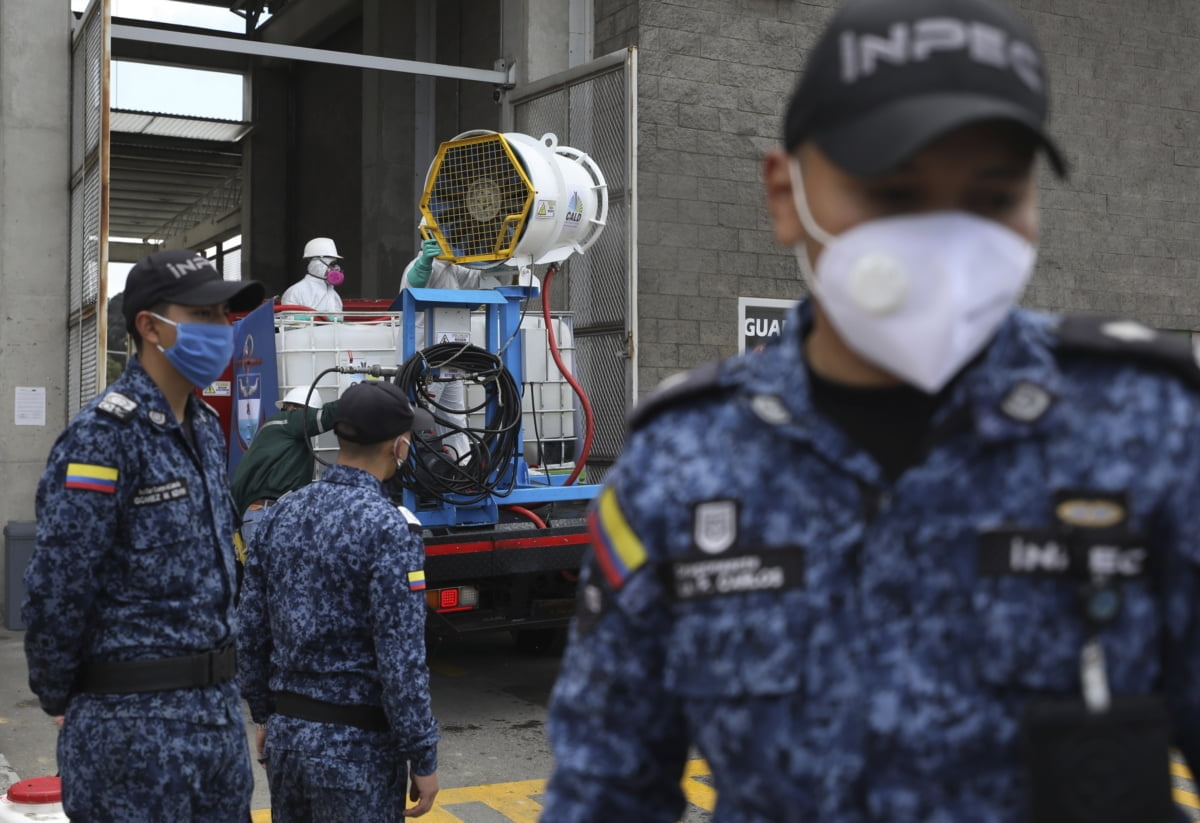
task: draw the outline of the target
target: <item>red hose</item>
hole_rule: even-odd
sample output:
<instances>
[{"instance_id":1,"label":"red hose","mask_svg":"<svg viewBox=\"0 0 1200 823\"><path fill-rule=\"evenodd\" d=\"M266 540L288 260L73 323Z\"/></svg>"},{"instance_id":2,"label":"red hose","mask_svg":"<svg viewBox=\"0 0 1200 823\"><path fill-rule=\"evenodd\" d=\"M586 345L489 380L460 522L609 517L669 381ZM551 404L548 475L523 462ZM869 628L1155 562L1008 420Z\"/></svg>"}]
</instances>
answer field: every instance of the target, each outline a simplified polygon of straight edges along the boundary
<instances>
[{"instance_id":1,"label":"red hose","mask_svg":"<svg viewBox=\"0 0 1200 823\"><path fill-rule=\"evenodd\" d=\"M582 387L567 368L560 354L553 328L550 306L550 284L553 276L558 270L558 264L551 264L544 274L542 301L543 316L547 329L551 353L557 367L580 400L585 415L585 432L584 441L575 467L565 481L564 486L572 485L582 471L590 454L594 424L592 407L588 398Z\"/></svg>"},{"instance_id":2,"label":"red hose","mask_svg":"<svg viewBox=\"0 0 1200 823\"><path fill-rule=\"evenodd\" d=\"M547 528L547 524L535 513L528 508L517 506L505 506L504 508L507 510L525 517L533 522L538 528L543 529Z\"/></svg>"}]
</instances>

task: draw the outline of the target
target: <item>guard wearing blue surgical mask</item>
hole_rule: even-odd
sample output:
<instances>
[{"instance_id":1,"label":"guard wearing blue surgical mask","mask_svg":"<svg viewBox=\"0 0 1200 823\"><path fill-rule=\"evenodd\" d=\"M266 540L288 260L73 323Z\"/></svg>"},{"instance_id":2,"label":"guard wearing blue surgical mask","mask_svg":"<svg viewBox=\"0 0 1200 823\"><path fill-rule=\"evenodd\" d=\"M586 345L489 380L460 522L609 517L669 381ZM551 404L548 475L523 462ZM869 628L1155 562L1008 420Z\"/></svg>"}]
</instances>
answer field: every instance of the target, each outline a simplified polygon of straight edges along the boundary
<instances>
[{"instance_id":1,"label":"guard wearing blue surgical mask","mask_svg":"<svg viewBox=\"0 0 1200 823\"><path fill-rule=\"evenodd\" d=\"M679 783L691 750L708 760L718 801L712 821L988 821L1048 823L1182 820L1171 801L1169 747L1200 767L1200 393L1200 376L1187 344L1132 320L1056 316L1016 307L1038 256L1038 154L1062 177L1066 166L1047 129L1047 79L1042 55L1021 18L997 0L846 0L816 43L784 116L783 142L763 163L766 203L779 245L794 250L810 297L797 307L781 337L757 352L702 367L664 387L631 416L629 438L591 513L593 542L580 583L579 610L551 703L549 733L557 763L544 799L543 821L678 821L685 807Z\"/></svg>"},{"instance_id":2,"label":"guard wearing blue surgical mask","mask_svg":"<svg viewBox=\"0 0 1200 823\"><path fill-rule=\"evenodd\" d=\"M28 596L22 608L30 685L41 705L61 726L58 753L65 811L76 821L243 821L247 819L253 783L238 692L234 680L235 513L227 475L225 441L217 416L196 394L219 377L230 361L234 340L226 313L254 309L264 297L260 283L225 281L211 262L189 250L156 252L135 265L127 279L122 308L137 350L120 379L73 418L53 448L37 491L37 544L24 578Z\"/></svg>"}]
</instances>

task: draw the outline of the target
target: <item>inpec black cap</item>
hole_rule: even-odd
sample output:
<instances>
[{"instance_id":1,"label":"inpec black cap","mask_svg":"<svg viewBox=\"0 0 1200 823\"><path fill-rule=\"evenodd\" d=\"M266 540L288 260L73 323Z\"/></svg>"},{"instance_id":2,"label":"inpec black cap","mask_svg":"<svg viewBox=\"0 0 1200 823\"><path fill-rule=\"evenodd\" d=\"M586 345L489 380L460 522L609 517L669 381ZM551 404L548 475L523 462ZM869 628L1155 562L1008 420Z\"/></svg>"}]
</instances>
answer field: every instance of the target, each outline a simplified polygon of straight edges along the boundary
<instances>
[{"instance_id":1,"label":"inpec black cap","mask_svg":"<svg viewBox=\"0 0 1200 823\"><path fill-rule=\"evenodd\" d=\"M869 176L889 172L936 138L966 124L1002 119L1024 125L1043 147L1057 175L1065 177L1066 167L1062 155L1045 130L1047 111L1047 81L1042 54L1027 26L998 0L848 0L840 8L814 48L786 112L783 138L789 152L810 138L839 167L856 175Z\"/></svg>"},{"instance_id":2,"label":"inpec black cap","mask_svg":"<svg viewBox=\"0 0 1200 823\"><path fill-rule=\"evenodd\" d=\"M226 281L213 263L194 251L183 249L156 252L140 260L129 272L124 290L123 309L127 330L132 332L137 314L163 302L189 306L209 306L228 302L231 311L238 312L253 310L262 302L265 292L264 286L256 281Z\"/></svg>"},{"instance_id":3,"label":"inpec black cap","mask_svg":"<svg viewBox=\"0 0 1200 823\"><path fill-rule=\"evenodd\" d=\"M334 431L338 438L354 443L365 444L379 443L391 440L412 429L414 417L413 409L404 391L392 383L381 381L363 381L350 386L339 399L335 414Z\"/></svg>"}]
</instances>

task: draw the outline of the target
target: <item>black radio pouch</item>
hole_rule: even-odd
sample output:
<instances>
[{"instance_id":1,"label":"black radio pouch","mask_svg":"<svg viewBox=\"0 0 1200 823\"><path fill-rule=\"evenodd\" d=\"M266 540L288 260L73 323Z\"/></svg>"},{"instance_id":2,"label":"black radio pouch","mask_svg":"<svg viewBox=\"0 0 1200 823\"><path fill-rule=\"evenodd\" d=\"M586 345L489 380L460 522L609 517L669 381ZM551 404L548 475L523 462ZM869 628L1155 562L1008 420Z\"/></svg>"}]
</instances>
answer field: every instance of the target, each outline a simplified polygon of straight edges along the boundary
<instances>
[{"instance_id":1,"label":"black radio pouch","mask_svg":"<svg viewBox=\"0 0 1200 823\"><path fill-rule=\"evenodd\" d=\"M1173 823L1182 819L1173 801L1169 760L1171 738L1167 711L1161 699L1152 696L1114 697L1108 711L1089 713L1082 700L1032 700L1022 715L1022 731L1030 790L1031 823Z\"/></svg>"}]
</instances>

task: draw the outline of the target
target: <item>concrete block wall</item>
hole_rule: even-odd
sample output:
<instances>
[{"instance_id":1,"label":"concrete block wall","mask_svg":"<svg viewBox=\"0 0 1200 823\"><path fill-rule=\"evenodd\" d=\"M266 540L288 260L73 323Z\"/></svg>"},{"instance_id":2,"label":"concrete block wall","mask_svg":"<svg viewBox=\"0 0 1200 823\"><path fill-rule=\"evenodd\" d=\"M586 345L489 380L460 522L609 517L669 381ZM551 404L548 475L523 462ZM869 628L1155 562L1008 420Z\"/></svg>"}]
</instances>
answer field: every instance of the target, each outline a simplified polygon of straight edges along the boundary
<instances>
[{"instance_id":1,"label":"concrete block wall","mask_svg":"<svg viewBox=\"0 0 1200 823\"><path fill-rule=\"evenodd\" d=\"M808 50L838 4L833 0L639 0L636 24L625 23L626 42L597 42L597 54L632 42L639 47L639 386L643 396L670 374L737 351L737 297L796 298L802 291L792 253L775 247L761 192L761 157L778 139L783 108ZM1032 25L1047 52L1052 84L1053 126L1072 164L1072 177L1064 183L1045 173L1042 178L1043 240L1040 263L1025 300L1029 306L1062 311L1122 314L1172 330L1200 330L1200 71L1200 3L1171 0L1011 0ZM609 21L628 13L628 2L597 2L597 38L622 36Z\"/></svg>"},{"instance_id":2,"label":"concrete block wall","mask_svg":"<svg viewBox=\"0 0 1200 823\"><path fill-rule=\"evenodd\" d=\"M1020 9L1035 29L1049 61L1052 86L1052 127L1072 165L1068 181L1045 180L1043 187L1043 239L1039 269L1026 295L1026 304L1055 310L1130 316L1164 329L1200 330L1200 71L1200 3L1163 0L1129 3L1116 0L1021 0Z\"/></svg>"},{"instance_id":3,"label":"concrete block wall","mask_svg":"<svg viewBox=\"0 0 1200 823\"><path fill-rule=\"evenodd\" d=\"M774 243L762 197L761 158L778 140L781 116L805 52L833 11L835 0L642 0L639 5L639 315L639 388L643 395L672 373L736 352L737 297L796 298L802 291L793 257Z\"/></svg>"},{"instance_id":4,"label":"concrete block wall","mask_svg":"<svg viewBox=\"0 0 1200 823\"><path fill-rule=\"evenodd\" d=\"M0 293L4 296L0 322L0 473L6 480L0 487L0 529L8 522L34 520L34 494L51 446L66 422L67 294L70 137L70 18L66 3L12 2L0 3L0 162ZM45 426L15 426L15 388L19 386L45 387L46 419Z\"/></svg>"}]
</instances>

